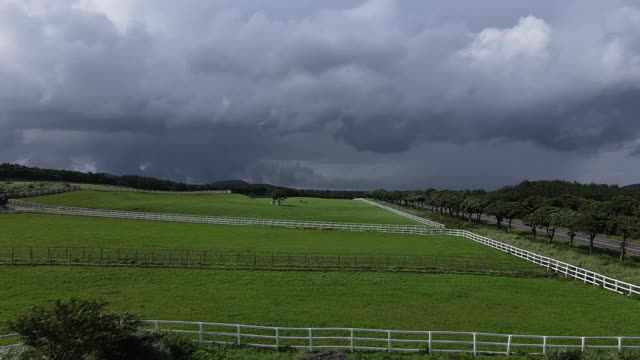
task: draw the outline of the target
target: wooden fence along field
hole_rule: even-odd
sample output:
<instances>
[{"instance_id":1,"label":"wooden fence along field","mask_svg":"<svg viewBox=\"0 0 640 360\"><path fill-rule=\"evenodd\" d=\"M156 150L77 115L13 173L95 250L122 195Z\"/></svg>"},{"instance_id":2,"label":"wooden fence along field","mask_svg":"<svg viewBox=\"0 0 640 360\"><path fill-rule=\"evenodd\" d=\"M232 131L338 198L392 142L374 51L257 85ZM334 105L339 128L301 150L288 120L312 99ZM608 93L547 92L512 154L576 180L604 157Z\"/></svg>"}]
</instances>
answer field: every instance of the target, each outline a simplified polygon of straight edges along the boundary
<instances>
[{"instance_id":1,"label":"wooden fence along field","mask_svg":"<svg viewBox=\"0 0 640 360\"><path fill-rule=\"evenodd\" d=\"M251 226L267 226L291 228L316 229L326 229L346 231L374 231L392 233L401 233L417 235L441 235L463 237L528 261L562 275L615 292L628 295L640 295L640 285L633 284L622 281L582 268L485 237L476 234L466 230L447 229L439 228L435 229L424 226L344 223L267 219L261 219L203 216L104 210L43 205L15 200L10 200L11 204L24 207L27 211L31 211L58 214L89 216L158 221ZM399 214L404 212L398 210Z\"/></svg>"},{"instance_id":2,"label":"wooden fence along field","mask_svg":"<svg viewBox=\"0 0 640 360\"><path fill-rule=\"evenodd\" d=\"M62 193L74 191L78 191L84 189L84 187L73 185L75 186L71 186L54 189L44 190L32 191L17 193L9 193L5 194L8 198L12 199L21 198L35 197Z\"/></svg>"},{"instance_id":3,"label":"wooden fence along field","mask_svg":"<svg viewBox=\"0 0 640 360\"><path fill-rule=\"evenodd\" d=\"M376 351L410 353L464 353L478 355L546 354L555 349L572 349L580 351L593 350L610 350L619 351L640 349L640 337L620 336L555 336L443 331L388 330L356 328L327 328L279 327L201 322L150 320L146 322L149 331L170 332L186 336L199 343L208 344L233 345L272 349L298 349L312 352L332 349L352 352L357 351ZM0 338L17 338L17 334L0 336Z\"/></svg>"},{"instance_id":4,"label":"wooden fence along field","mask_svg":"<svg viewBox=\"0 0 640 360\"><path fill-rule=\"evenodd\" d=\"M0 264L7 265L83 265L193 268L230 270L326 271L379 271L425 273L457 273L531 277L548 275L546 269L519 261L499 260L476 257L440 256L365 255L347 255L284 253L264 253L245 251L179 250L169 249L80 248L76 247L48 247L46 248L0 248Z\"/></svg>"},{"instance_id":5,"label":"wooden fence along field","mask_svg":"<svg viewBox=\"0 0 640 360\"><path fill-rule=\"evenodd\" d=\"M640 337L560 336L526 335L444 331L413 331L346 328L305 328L258 326L235 324L152 320L146 322L155 331L167 331L186 335L201 343L230 344L274 349L291 348L313 351L329 349L339 349L349 351L419 352L430 353L445 352L456 353L510 355L515 353L546 354L549 350L559 348L584 350L617 350L640 349Z\"/></svg>"},{"instance_id":6,"label":"wooden fence along field","mask_svg":"<svg viewBox=\"0 0 640 360\"><path fill-rule=\"evenodd\" d=\"M571 349L580 351L593 350L610 350L619 351L640 349L640 337L624 336L556 336L443 331L388 330L356 328L322 328L261 326L220 323L180 321L149 320L145 322L149 331L170 332L184 336L203 344L212 344L246 346L271 349L294 349L307 350L311 352L331 349L347 351L376 351L410 353L464 353L478 355L546 354L555 349ZM18 334L0 335L0 339L12 342L18 341Z\"/></svg>"}]
</instances>

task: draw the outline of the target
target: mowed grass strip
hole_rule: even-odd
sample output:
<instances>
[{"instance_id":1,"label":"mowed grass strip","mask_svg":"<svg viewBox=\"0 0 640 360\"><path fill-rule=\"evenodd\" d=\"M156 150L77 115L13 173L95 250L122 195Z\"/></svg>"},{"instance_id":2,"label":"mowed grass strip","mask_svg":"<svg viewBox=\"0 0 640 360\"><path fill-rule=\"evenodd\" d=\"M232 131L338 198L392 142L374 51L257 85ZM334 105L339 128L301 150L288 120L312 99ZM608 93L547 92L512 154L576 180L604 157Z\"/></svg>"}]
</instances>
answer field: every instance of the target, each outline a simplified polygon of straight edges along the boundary
<instances>
[{"instance_id":1,"label":"mowed grass strip","mask_svg":"<svg viewBox=\"0 0 640 360\"><path fill-rule=\"evenodd\" d=\"M4 293L0 300L0 324L28 310L31 305L42 304L49 300L69 297L94 298L109 301L116 310L132 310L147 319L167 319L303 327L356 327L386 329L441 330L555 335L637 335L640 318L640 301L568 280L554 279L531 279L462 275L430 275L379 273L328 273L264 272L82 267L5 267L0 270L0 284Z\"/></svg>"},{"instance_id":2,"label":"mowed grass strip","mask_svg":"<svg viewBox=\"0 0 640 360\"><path fill-rule=\"evenodd\" d=\"M15 247L86 247L158 249L240 250L245 251L333 254L383 254L481 257L499 260L518 260L514 257L464 238L445 236L425 236L368 232L348 232L325 230L308 230L260 227L176 223L45 214L12 214L0 216L0 248Z\"/></svg>"},{"instance_id":3,"label":"mowed grass strip","mask_svg":"<svg viewBox=\"0 0 640 360\"><path fill-rule=\"evenodd\" d=\"M236 217L281 219L336 222L398 224L418 225L414 221L356 200L329 199L311 198L288 198L281 206L271 205L271 199L263 198L252 198L237 194L205 194L201 195L171 194L157 194L115 191L111 192L101 191L77 191L68 193L30 198L26 200L43 204L130 211Z\"/></svg>"}]
</instances>

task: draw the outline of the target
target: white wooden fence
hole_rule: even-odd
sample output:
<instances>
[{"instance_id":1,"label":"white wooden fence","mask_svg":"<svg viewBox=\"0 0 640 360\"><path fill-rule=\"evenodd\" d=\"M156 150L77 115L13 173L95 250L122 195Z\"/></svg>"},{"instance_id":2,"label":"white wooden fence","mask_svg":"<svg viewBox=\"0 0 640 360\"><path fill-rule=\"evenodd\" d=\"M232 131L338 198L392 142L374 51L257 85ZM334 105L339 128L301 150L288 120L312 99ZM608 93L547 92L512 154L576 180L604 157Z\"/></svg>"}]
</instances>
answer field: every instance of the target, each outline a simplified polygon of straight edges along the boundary
<instances>
[{"instance_id":1,"label":"white wooden fence","mask_svg":"<svg viewBox=\"0 0 640 360\"><path fill-rule=\"evenodd\" d=\"M45 190L31 191L19 193L8 193L6 194L8 198L23 198L41 196L68 192L81 190L84 188L80 186L68 186L70 187L65 187L54 189Z\"/></svg>"},{"instance_id":2,"label":"white wooden fence","mask_svg":"<svg viewBox=\"0 0 640 360\"><path fill-rule=\"evenodd\" d=\"M270 219L261 219L167 214L105 210L43 205L11 199L10 204L24 207L33 211L58 214L135 219L158 221L253 226L266 226L292 228L319 229L325 229L362 232L372 231L376 232L397 233L420 235L441 235L463 237L518 257L568 277L612 291L622 294L631 295L640 295L640 285L633 284L616 279L548 257L525 250L464 230L433 228L415 225L362 224L354 223L320 222Z\"/></svg>"},{"instance_id":3,"label":"white wooden fence","mask_svg":"<svg viewBox=\"0 0 640 360\"><path fill-rule=\"evenodd\" d=\"M169 332L189 337L193 340L203 344L233 345L272 349L293 348L312 352L330 349L353 352L358 351L376 351L414 353L418 352L433 353L454 353L509 355L516 353L539 354L547 354L551 349L599 350L608 350L619 351L640 349L640 336L554 336L484 333L480 332L387 330L355 328L322 328L276 327L220 323L156 320L144 321L152 331ZM19 340L18 334L0 335L0 339Z\"/></svg>"},{"instance_id":4,"label":"white wooden fence","mask_svg":"<svg viewBox=\"0 0 640 360\"><path fill-rule=\"evenodd\" d=\"M190 335L200 343L231 344L273 349L284 348L304 349L312 352L320 350L333 349L351 351L424 352L433 353L440 352L482 354L510 355L516 352L534 354L545 354L551 349L578 349L582 351L589 349L604 349L620 351L627 349L640 349L640 337L608 336L589 337L585 336L553 336L502 334L473 332L439 331L413 331L347 328L310 328L276 327L218 323L152 320L147 322L156 331L170 331L176 333Z\"/></svg>"},{"instance_id":5,"label":"white wooden fence","mask_svg":"<svg viewBox=\"0 0 640 360\"><path fill-rule=\"evenodd\" d=\"M254 218L225 217L193 215L138 212L71 207L47 205L16 200L9 200L10 205L22 207L24 211L32 211L58 214L116 218L146 220L156 221L230 225L263 226L314 229L325 229L362 232L370 231L375 232L400 233L426 235L433 235L432 229L421 225L404 225L382 224L352 223L289 220Z\"/></svg>"},{"instance_id":6,"label":"white wooden fence","mask_svg":"<svg viewBox=\"0 0 640 360\"><path fill-rule=\"evenodd\" d=\"M426 218L421 217L411 214L405 212L379 203L362 198L358 198L354 200L358 200L363 201L373 206L375 206L399 215L405 217L432 227L439 228L445 228L445 225Z\"/></svg>"}]
</instances>

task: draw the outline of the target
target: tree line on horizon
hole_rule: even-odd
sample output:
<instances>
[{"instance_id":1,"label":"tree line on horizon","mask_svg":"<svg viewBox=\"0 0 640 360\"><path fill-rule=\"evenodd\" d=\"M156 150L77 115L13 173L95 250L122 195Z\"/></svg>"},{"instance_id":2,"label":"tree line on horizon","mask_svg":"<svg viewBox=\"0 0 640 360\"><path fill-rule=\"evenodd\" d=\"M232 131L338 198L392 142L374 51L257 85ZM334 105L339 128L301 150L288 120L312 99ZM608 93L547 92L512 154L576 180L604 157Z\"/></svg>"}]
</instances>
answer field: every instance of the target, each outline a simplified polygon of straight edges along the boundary
<instances>
[{"instance_id":1,"label":"tree line on horizon","mask_svg":"<svg viewBox=\"0 0 640 360\"><path fill-rule=\"evenodd\" d=\"M510 233L513 220L519 219L530 228L535 240L540 230L544 231L543 235L552 243L558 229L564 229L570 240L568 245L573 248L574 238L578 232L587 234L589 241L589 253L593 254L594 240L599 235L621 235L621 241L619 259L624 260L629 238L640 239L640 191L616 186L560 181L524 181L518 185L506 187L496 191L472 190L459 191L430 189L422 191L389 191L382 189L372 191L367 195L375 199L413 208L432 211L444 215L479 222L482 214L490 215L496 218L496 226L500 229L504 225Z\"/></svg>"},{"instance_id":2,"label":"tree line on horizon","mask_svg":"<svg viewBox=\"0 0 640 360\"><path fill-rule=\"evenodd\" d=\"M219 183L203 184L188 184L174 181L135 175L116 176L111 174L73 171L67 170L45 169L17 164L3 163L0 167L0 179L7 180L52 181L71 183L77 183L118 186L147 190L166 191L194 191L217 190L230 190L234 193L259 197L269 197L273 191L284 191L288 197L314 197L340 199L351 199L365 196L366 191L297 189L267 184L251 184L238 181L224 181Z\"/></svg>"}]
</instances>

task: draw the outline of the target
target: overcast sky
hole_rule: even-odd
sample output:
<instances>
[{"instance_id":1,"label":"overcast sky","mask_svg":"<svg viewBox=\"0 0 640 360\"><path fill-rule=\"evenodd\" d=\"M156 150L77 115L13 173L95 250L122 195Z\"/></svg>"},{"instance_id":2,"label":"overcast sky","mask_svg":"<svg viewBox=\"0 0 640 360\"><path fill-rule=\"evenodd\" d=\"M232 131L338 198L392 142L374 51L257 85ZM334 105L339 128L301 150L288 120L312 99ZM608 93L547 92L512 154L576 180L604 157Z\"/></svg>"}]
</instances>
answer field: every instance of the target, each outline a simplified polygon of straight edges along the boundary
<instances>
[{"instance_id":1,"label":"overcast sky","mask_svg":"<svg viewBox=\"0 0 640 360\"><path fill-rule=\"evenodd\" d=\"M17 162L34 166L163 177L192 182L238 179L309 188L495 188L528 179L562 179L626 185L640 181L640 4L636 1L598 0L438 1L416 0L269 0L0 0L0 162Z\"/></svg>"}]
</instances>

